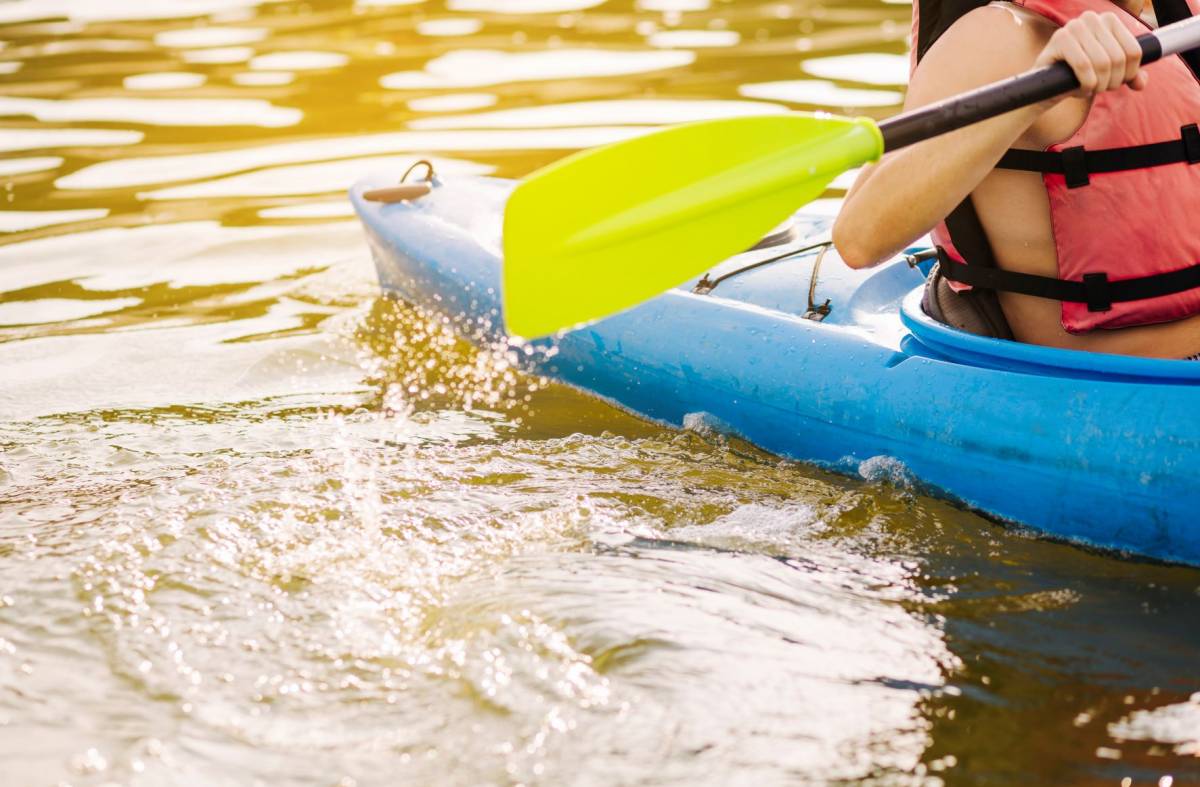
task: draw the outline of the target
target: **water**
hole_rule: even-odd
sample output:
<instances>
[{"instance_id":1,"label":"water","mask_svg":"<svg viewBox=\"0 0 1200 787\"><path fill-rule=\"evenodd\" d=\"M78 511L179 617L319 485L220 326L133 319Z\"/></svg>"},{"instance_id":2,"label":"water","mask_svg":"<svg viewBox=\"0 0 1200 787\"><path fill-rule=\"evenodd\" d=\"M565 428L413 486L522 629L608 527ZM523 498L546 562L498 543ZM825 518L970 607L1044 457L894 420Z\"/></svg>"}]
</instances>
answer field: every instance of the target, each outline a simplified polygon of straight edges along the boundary
<instances>
[{"instance_id":1,"label":"water","mask_svg":"<svg viewBox=\"0 0 1200 787\"><path fill-rule=\"evenodd\" d=\"M502 357L461 344L438 323L379 297L367 253L341 193L355 177L432 155L445 173L521 175L574 149L669 121L761 110L756 102L887 115L902 92L909 7L895 4L676 0L450 0L443 2L14 0L0 5L0 179L0 581L0 783L17 785L470 784L1097 783L1200 784L1200 572L1117 559L1003 529L907 489L902 475L857 482L782 461L702 428L674 432L507 368Z\"/></svg>"}]
</instances>

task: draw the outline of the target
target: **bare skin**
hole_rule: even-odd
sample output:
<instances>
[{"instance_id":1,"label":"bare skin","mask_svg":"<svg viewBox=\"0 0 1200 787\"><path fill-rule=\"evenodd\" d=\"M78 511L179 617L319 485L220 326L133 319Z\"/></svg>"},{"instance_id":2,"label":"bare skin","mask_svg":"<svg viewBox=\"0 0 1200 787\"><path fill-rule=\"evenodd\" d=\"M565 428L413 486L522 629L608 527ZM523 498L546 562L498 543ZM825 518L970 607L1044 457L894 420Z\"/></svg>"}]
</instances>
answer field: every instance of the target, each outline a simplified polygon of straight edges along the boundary
<instances>
[{"instance_id":1,"label":"bare skin","mask_svg":"<svg viewBox=\"0 0 1200 787\"><path fill-rule=\"evenodd\" d=\"M1084 123L1094 94L1106 90L1142 90L1148 75L1139 68L1140 52L1134 38L1114 14L1141 12L1142 0L1115 2L1113 14L1086 14L1059 29L1041 17L1009 4L994 4L966 14L930 48L911 80L904 108L916 108L1034 67L1065 59L1073 68L1083 88L1074 95L1022 109L885 156L880 162L865 169L849 192L834 228L834 240L845 262L855 268L869 267L887 259L930 230L970 193L1001 268L1046 276L1057 276L1057 261L1045 188L1039 174L993 169L1008 147L1040 149L1069 138ZM1200 316L1163 324L1071 335L1062 328L1059 302L1009 293L1000 293L1001 304L1017 340L1041 345L1138 356L1180 358L1200 353Z\"/></svg>"}]
</instances>

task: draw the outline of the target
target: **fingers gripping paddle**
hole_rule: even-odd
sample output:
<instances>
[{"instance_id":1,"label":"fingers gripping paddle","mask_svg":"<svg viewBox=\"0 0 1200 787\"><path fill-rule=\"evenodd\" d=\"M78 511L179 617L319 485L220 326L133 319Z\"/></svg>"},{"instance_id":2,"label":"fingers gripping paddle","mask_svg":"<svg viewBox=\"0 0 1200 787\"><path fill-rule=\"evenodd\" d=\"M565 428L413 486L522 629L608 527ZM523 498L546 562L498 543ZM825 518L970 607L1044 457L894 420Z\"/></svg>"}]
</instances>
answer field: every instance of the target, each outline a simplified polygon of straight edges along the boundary
<instances>
[{"instance_id":1,"label":"fingers gripping paddle","mask_svg":"<svg viewBox=\"0 0 1200 787\"><path fill-rule=\"evenodd\" d=\"M624 310L675 286L748 247L807 202L819 196L838 174L878 159L883 154L1078 88L1072 69L1059 62L875 124L871 119L802 114L735 118L684 125L570 156L535 173L513 191L505 212L503 294L505 320L510 333L526 337L543 336ZM1139 37L1144 63L1200 47L1200 18L1192 18Z\"/></svg>"}]
</instances>

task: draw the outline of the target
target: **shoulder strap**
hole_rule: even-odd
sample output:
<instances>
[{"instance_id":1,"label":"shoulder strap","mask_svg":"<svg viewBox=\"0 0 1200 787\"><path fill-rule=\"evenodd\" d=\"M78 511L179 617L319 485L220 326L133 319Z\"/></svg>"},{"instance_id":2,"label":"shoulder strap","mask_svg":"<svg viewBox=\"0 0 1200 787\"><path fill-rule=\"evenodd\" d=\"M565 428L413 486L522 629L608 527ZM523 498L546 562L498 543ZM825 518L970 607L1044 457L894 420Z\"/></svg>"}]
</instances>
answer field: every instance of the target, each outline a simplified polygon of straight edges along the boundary
<instances>
[{"instance_id":1,"label":"shoulder strap","mask_svg":"<svg viewBox=\"0 0 1200 787\"><path fill-rule=\"evenodd\" d=\"M998 268L991 246L970 196L968 196L945 218L946 228L955 247L964 260L975 266L990 268Z\"/></svg>"},{"instance_id":2,"label":"shoulder strap","mask_svg":"<svg viewBox=\"0 0 1200 787\"><path fill-rule=\"evenodd\" d=\"M956 21L970 11L987 5L990 0L914 0L914 7L917 13L916 38L913 46L918 62L938 38Z\"/></svg>"}]
</instances>

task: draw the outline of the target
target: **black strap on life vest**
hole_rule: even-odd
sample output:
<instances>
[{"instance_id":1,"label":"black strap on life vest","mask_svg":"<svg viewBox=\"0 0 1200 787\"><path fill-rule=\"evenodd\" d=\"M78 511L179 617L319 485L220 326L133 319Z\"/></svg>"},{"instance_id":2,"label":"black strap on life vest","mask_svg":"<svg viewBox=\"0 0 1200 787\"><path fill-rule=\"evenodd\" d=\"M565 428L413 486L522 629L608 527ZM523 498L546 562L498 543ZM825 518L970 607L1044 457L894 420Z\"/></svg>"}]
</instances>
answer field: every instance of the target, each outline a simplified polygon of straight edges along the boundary
<instances>
[{"instance_id":1,"label":"black strap on life vest","mask_svg":"<svg viewBox=\"0 0 1200 787\"><path fill-rule=\"evenodd\" d=\"M952 25L968 12L988 5L991 0L914 0L918 5L918 21L917 38L914 43L918 61L922 58L937 39Z\"/></svg>"},{"instance_id":2,"label":"black strap on life vest","mask_svg":"<svg viewBox=\"0 0 1200 787\"><path fill-rule=\"evenodd\" d=\"M1009 149L996 166L1005 169L1065 175L1067 188L1078 188L1090 184L1090 175L1142 169L1180 163L1200 164L1200 128L1196 123L1182 127L1179 139L1133 146L1090 150L1077 146L1054 152L1017 149Z\"/></svg>"},{"instance_id":3,"label":"black strap on life vest","mask_svg":"<svg viewBox=\"0 0 1200 787\"><path fill-rule=\"evenodd\" d=\"M1106 273L1085 273L1081 282L1014 272L972 264L968 265L952 260L942 251L939 255L941 272L948 280L983 289L997 290L1068 302L1086 303L1090 312L1105 312L1111 310L1113 304L1171 295L1200 287L1200 264L1167 273L1110 282Z\"/></svg>"},{"instance_id":4,"label":"black strap on life vest","mask_svg":"<svg viewBox=\"0 0 1200 787\"><path fill-rule=\"evenodd\" d=\"M1165 273L1111 282L1103 272L1085 274L1081 281L1069 280L1003 270L998 265L984 229L969 196L946 217L945 224L958 252L970 265L953 259L941 247L937 250L942 274L946 279L982 290L1004 291L1061 301L1086 303L1090 312L1105 312L1111 310L1113 304L1171 295L1200 287L1200 264Z\"/></svg>"},{"instance_id":5,"label":"black strap on life vest","mask_svg":"<svg viewBox=\"0 0 1200 787\"><path fill-rule=\"evenodd\" d=\"M970 196L968 196L947 216L944 223L957 250L964 260L981 267L998 268L994 253Z\"/></svg>"}]
</instances>

